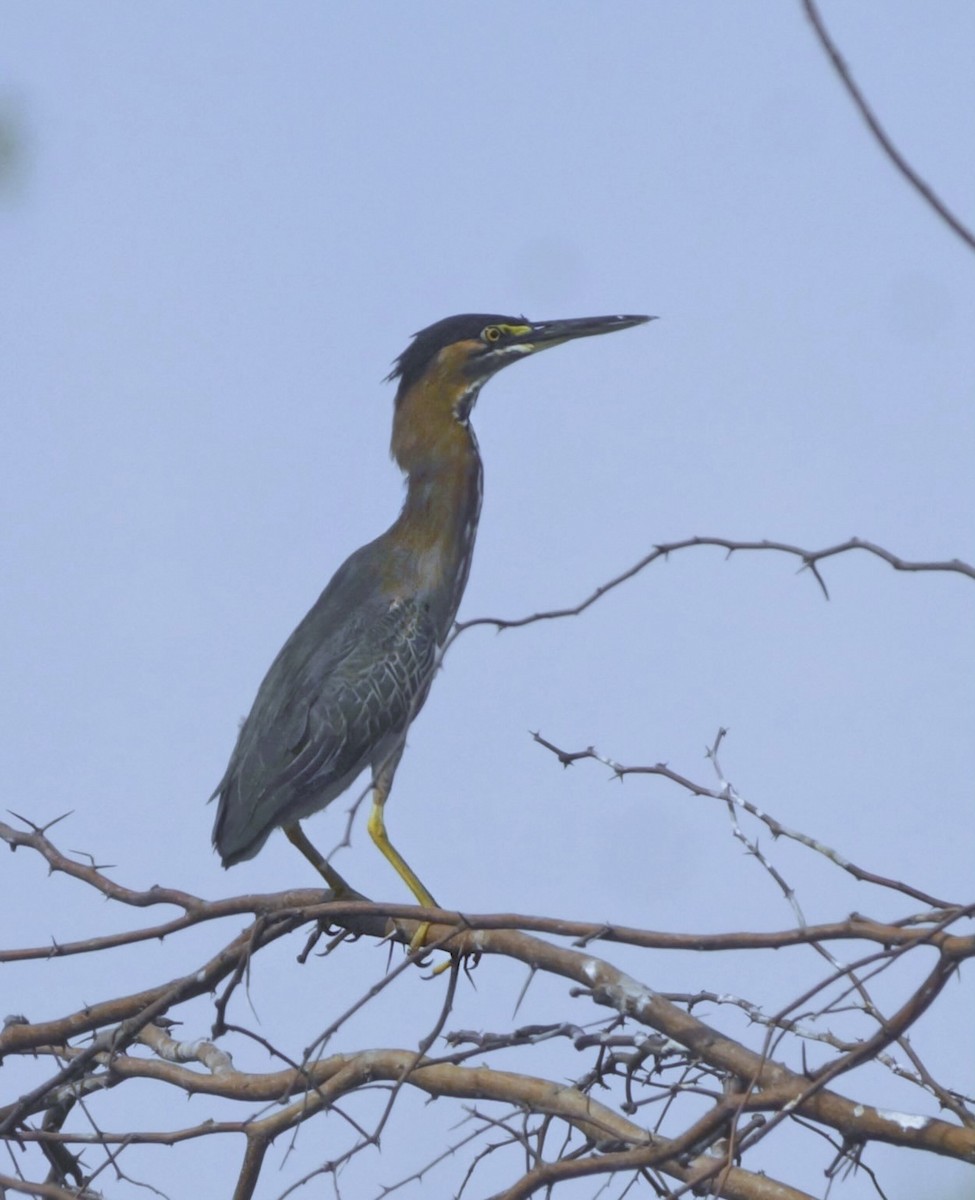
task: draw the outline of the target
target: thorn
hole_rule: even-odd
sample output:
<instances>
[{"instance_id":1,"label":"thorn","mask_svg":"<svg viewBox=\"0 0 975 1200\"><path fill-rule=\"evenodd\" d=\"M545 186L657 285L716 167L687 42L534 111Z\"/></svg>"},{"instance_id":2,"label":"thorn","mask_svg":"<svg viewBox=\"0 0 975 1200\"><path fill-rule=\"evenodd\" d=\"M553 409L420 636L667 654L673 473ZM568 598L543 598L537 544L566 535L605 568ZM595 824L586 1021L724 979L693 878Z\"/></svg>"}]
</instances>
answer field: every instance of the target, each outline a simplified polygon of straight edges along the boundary
<instances>
[{"instance_id":1,"label":"thorn","mask_svg":"<svg viewBox=\"0 0 975 1200\"><path fill-rule=\"evenodd\" d=\"M535 976L536 970L535 966L531 966L523 987L516 1001L512 1016L516 1016L526 996L531 983Z\"/></svg>"}]
</instances>

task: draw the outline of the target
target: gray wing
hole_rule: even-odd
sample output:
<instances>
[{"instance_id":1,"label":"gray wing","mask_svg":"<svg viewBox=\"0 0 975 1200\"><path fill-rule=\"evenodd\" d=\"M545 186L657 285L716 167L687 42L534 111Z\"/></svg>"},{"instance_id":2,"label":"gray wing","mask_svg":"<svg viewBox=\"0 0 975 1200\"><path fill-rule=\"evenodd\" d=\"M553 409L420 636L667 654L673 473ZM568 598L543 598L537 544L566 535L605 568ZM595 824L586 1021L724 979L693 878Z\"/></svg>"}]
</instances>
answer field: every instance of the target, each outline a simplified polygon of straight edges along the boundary
<instances>
[{"instance_id":1,"label":"gray wing","mask_svg":"<svg viewBox=\"0 0 975 1200\"><path fill-rule=\"evenodd\" d=\"M392 751L426 698L436 662L437 629L422 598L391 598L378 587L364 586L362 571L350 570L349 560L285 644L266 676L243 726L226 773L214 795L220 797L213 837L225 867L255 855L273 829L319 810L341 793L368 764L378 765Z\"/></svg>"}]
</instances>

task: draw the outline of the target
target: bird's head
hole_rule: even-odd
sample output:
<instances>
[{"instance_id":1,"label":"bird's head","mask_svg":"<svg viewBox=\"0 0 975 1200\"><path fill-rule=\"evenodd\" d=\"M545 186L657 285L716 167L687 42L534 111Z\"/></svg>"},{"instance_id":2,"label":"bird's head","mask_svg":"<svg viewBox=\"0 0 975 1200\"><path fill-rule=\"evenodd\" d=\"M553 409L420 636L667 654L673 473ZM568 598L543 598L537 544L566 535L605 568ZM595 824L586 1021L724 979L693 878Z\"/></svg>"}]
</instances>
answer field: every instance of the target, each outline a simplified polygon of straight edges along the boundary
<instances>
[{"instance_id":1,"label":"bird's head","mask_svg":"<svg viewBox=\"0 0 975 1200\"><path fill-rule=\"evenodd\" d=\"M641 315L622 315L530 322L526 318L491 314L464 314L443 319L418 332L411 343L396 360L388 379L398 381L392 452L405 470L423 445L430 446L465 425L483 384L506 365L567 341L629 328L655 318Z\"/></svg>"},{"instance_id":2,"label":"bird's head","mask_svg":"<svg viewBox=\"0 0 975 1200\"><path fill-rule=\"evenodd\" d=\"M397 406L412 388L432 384L455 392L458 398L474 397L486 381L505 366L542 350L572 340L627 328L655 319L647 316L612 316L533 322L525 318L491 314L463 314L441 320L418 332L411 343L395 361L388 380L398 380ZM470 399L465 405L468 413L472 404Z\"/></svg>"}]
</instances>

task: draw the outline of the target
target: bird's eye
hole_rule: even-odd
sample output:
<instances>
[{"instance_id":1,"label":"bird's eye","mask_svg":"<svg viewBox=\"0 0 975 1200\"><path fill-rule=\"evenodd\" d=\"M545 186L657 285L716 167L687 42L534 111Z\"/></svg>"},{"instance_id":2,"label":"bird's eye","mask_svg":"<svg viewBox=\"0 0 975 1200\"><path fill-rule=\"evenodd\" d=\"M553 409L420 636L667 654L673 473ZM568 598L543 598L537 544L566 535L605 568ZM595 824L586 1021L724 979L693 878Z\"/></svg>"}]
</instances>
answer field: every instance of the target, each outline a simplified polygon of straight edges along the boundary
<instances>
[{"instance_id":1,"label":"bird's eye","mask_svg":"<svg viewBox=\"0 0 975 1200\"><path fill-rule=\"evenodd\" d=\"M496 326L489 326L484 330L482 335L483 339L489 343L497 343L500 339L502 335L501 330Z\"/></svg>"}]
</instances>

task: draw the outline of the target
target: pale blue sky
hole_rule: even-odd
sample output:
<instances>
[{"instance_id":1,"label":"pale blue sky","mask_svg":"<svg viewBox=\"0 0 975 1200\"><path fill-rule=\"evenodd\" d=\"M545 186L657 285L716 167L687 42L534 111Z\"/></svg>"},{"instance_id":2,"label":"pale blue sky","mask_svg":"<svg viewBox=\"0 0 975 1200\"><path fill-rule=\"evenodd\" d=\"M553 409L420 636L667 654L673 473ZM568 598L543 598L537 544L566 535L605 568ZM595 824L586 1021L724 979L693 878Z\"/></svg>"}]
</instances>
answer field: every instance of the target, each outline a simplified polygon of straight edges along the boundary
<instances>
[{"instance_id":1,"label":"pale blue sky","mask_svg":"<svg viewBox=\"0 0 975 1200\"><path fill-rule=\"evenodd\" d=\"M827 545L857 533L909 558L975 560L975 288L972 256L890 168L841 90L796 4L610 3L381 4L119 3L0 3L0 103L23 120L24 150L17 186L0 199L0 334L5 396L0 476L4 570L0 592L4 805L41 822L73 808L58 844L91 852L133 887L160 882L210 896L314 882L280 835L253 862L224 875L211 851L209 795L270 659L345 555L395 517L402 485L386 454L393 389L381 379L414 330L454 311L503 311L547 319L621 311L659 314L653 325L559 349L506 372L486 388L474 417L487 471L481 534L461 616L515 616L576 601L659 543L697 534ZM660 761L709 784L703 748L727 725L724 768L747 798L873 870L958 899L972 899L975 684L974 585L961 577L900 575L863 556L826 564L831 603L784 558L693 550L652 568L579 619L507 633L472 631L454 647L412 736L387 813L392 836L442 903L474 911L527 911L674 929L784 928L793 918L770 882L730 837L724 812L656 780L613 784L591 763L564 774L526 731L632 763ZM823 15L900 149L958 211L975 220L975 7L965 2L831 4ZM112 962L83 961L5 972L5 1007L39 1019L187 966L183 946ZM19 854L0 871L0 908L24 945L85 935L129 920ZM738 962L610 954L660 990L729 989L773 1004L821 973L813 954ZM302 972L280 953L281 978L255 978L253 999L270 1034L287 979L304 990L295 1048L380 971L382 951L359 950ZM910 905L863 889L793 846L766 845L812 919L904 915ZM943 1037L917 1047L949 1082L972 1091L970 1001L959 988L944 997ZM961 1176L951 1164L870 1148L890 1200L939 1195ZM487 963L451 1024L505 1028L522 976ZM406 898L359 822L337 866L371 896ZM347 1194L367 1196L419 1160L395 1124ZM439 1000L417 981L418 1017L401 1029L390 1011L349 1031L349 1046L418 1036ZM796 1169L794 1144L773 1138L750 1165L821 1191L825 1152ZM531 994L517 1020L557 1020L571 1003L556 985ZM297 1157L260 1192L269 1198L317 1160L314 1138L299 1139ZM873 1101L916 1109L922 1098L877 1072ZM308 824L325 849L342 837L345 800ZM199 1172L192 1147L167 1160L176 1197ZM860 1176L834 1184L833 1200L872 1195Z\"/></svg>"}]
</instances>

